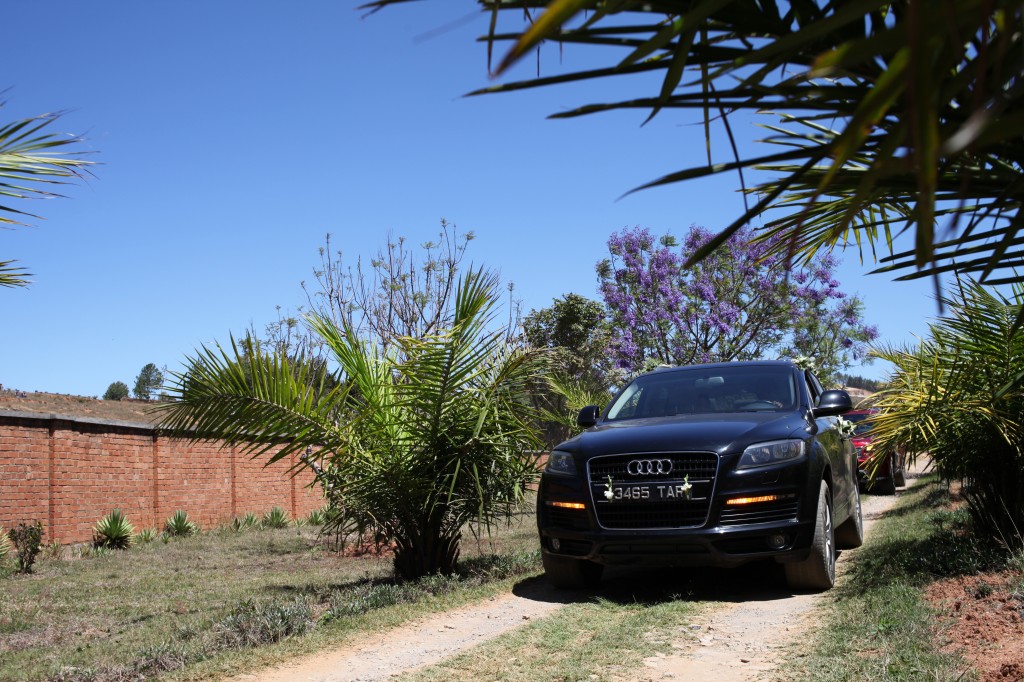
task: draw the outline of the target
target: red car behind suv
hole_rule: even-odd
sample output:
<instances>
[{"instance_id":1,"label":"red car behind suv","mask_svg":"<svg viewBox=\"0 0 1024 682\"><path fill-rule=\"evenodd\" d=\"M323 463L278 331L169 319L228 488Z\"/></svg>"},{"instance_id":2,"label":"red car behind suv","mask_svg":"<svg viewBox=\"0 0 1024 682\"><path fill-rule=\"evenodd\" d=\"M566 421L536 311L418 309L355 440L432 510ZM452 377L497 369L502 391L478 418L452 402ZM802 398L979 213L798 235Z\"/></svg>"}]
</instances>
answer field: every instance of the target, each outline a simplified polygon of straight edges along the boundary
<instances>
[{"instance_id":1,"label":"red car behind suv","mask_svg":"<svg viewBox=\"0 0 1024 682\"><path fill-rule=\"evenodd\" d=\"M860 486L870 492L890 495L895 493L896 487L905 485L904 455L900 451L881 454L873 452L873 438L870 433L872 426L869 418L878 410L868 409L866 410L853 410L843 415L844 419L855 423L855 432L851 440L857 452Z\"/></svg>"}]
</instances>

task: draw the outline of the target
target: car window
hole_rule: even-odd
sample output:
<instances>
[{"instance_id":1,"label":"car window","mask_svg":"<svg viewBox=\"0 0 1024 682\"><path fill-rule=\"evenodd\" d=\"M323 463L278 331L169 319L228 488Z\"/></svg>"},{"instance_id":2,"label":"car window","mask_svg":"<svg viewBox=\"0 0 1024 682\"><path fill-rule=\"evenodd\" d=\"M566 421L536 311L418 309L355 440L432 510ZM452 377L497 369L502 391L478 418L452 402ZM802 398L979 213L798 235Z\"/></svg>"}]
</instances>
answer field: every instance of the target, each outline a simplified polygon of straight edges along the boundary
<instances>
[{"instance_id":1,"label":"car window","mask_svg":"<svg viewBox=\"0 0 1024 682\"><path fill-rule=\"evenodd\" d=\"M855 435L863 435L869 432L874 427L870 420L870 414L862 412L858 413L849 413L843 416L848 421L854 422L855 426Z\"/></svg>"},{"instance_id":2,"label":"car window","mask_svg":"<svg viewBox=\"0 0 1024 682\"><path fill-rule=\"evenodd\" d=\"M809 369L805 374L809 396L810 396L812 405L817 405L820 397L824 390L817 378Z\"/></svg>"},{"instance_id":3,"label":"car window","mask_svg":"<svg viewBox=\"0 0 1024 682\"><path fill-rule=\"evenodd\" d=\"M798 401L793 372L786 366L753 366L737 365L736 367L698 368L687 368L643 375L631 382L610 405L606 416L606 420L620 420L694 414L792 410Z\"/></svg>"}]
</instances>

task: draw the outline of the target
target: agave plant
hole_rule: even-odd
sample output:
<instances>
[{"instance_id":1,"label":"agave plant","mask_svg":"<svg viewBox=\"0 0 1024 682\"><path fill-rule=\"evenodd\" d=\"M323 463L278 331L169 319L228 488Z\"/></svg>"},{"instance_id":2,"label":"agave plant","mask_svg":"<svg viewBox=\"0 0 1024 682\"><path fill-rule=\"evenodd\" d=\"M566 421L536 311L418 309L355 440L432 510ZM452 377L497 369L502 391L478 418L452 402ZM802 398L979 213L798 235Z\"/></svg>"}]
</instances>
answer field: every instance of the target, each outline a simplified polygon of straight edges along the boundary
<instances>
[{"instance_id":1,"label":"agave plant","mask_svg":"<svg viewBox=\"0 0 1024 682\"><path fill-rule=\"evenodd\" d=\"M323 508L311 510L306 519L307 524L313 526L323 526L325 519L325 512Z\"/></svg>"},{"instance_id":2,"label":"agave plant","mask_svg":"<svg viewBox=\"0 0 1024 682\"><path fill-rule=\"evenodd\" d=\"M131 546L134 532L134 528L124 513L119 509L115 509L99 520L93 530L93 547L104 547L112 549L125 549Z\"/></svg>"},{"instance_id":3,"label":"agave plant","mask_svg":"<svg viewBox=\"0 0 1024 682\"><path fill-rule=\"evenodd\" d=\"M171 537L189 537L198 533L198 526L190 520L187 513L183 510L176 510L172 516L168 518L165 524L164 530L167 535Z\"/></svg>"},{"instance_id":4,"label":"agave plant","mask_svg":"<svg viewBox=\"0 0 1024 682\"><path fill-rule=\"evenodd\" d=\"M6 530L2 527L0 527L0 561L4 560L10 552L12 548L12 544L9 536Z\"/></svg>"},{"instance_id":5,"label":"agave plant","mask_svg":"<svg viewBox=\"0 0 1024 682\"><path fill-rule=\"evenodd\" d=\"M288 526L290 522L290 518L287 512L280 507L276 506L265 513L261 521L262 528L283 528Z\"/></svg>"},{"instance_id":6,"label":"agave plant","mask_svg":"<svg viewBox=\"0 0 1024 682\"><path fill-rule=\"evenodd\" d=\"M156 530L152 528L144 528L135 535L135 542L141 544L148 544L153 542L159 536Z\"/></svg>"},{"instance_id":7,"label":"agave plant","mask_svg":"<svg viewBox=\"0 0 1024 682\"><path fill-rule=\"evenodd\" d=\"M235 532L239 532L259 526L259 520L254 513L248 512L242 516L233 518L231 523L231 527Z\"/></svg>"}]
</instances>

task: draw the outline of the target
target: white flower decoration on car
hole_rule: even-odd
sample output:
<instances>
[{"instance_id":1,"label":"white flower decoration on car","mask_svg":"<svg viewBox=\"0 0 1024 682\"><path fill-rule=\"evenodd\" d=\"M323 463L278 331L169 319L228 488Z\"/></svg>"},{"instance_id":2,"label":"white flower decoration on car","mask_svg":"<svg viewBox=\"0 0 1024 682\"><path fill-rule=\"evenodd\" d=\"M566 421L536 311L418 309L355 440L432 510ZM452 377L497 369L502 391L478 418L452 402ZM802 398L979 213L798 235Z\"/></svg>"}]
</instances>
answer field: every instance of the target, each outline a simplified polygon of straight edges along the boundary
<instances>
[{"instance_id":1,"label":"white flower decoration on car","mask_svg":"<svg viewBox=\"0 0 1024 682\"><path fill-rule=\"evenodd\" d=\"M802 355L793 359L793 363L802 370L806 370L817 371L817 363L815 357Z\"/></svg>"},{"instance_id":2,"label":"white flower decoration on car","mask_svg":"<svg viewBox=\"0 0 1024 682\"><path fill-rule=\"evenodd\" d=\"M684 478L683 484L681 488L684 498L688 501L690 500L692 495L691 491L693 487L689 482L687 474Z\"/></svg>"},{"instance_id":3,"label":"white flower decoration on car","mask_svg":"<svg viewBox=\"0 0 1024 682\"><path fill-rule=\"evenodd\" d=\"M613 482L612 478L609 474L605 488L604 495L607 500L610 501L614 499Z\"/></svg>"},{"instance_id":4,"label":"white flower decoration on car","mask_svg":"<svg viewBox=\"0 0 1024 682\"><path fill-rule=\"evenodd\" d=\"M856 426L854 422L847 420L840 416L837 416L837 431L842 438L849 438L854 435Z\"/></svg>"}]
</instances>

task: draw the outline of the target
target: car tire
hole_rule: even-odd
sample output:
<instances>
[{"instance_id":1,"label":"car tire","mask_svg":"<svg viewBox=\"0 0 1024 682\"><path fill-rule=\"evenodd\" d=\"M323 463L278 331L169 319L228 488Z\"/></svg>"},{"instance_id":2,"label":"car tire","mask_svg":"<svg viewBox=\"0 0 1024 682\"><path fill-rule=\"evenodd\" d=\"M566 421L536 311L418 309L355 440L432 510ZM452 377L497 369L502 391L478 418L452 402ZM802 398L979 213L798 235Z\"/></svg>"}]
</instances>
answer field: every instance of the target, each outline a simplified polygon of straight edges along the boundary
<instances>
[{"instance_id":1,"label":"car tire","mask_svg":"<svg viewBox=\"0 0 1024 682\"><path fill-rule=\"evenodd\" d=\"M859 487L855 487L855 499L854 508L849 518L840 526L835 530L835 538L837 549L851 549L859 547L863 544L864 536L862 510Z\"/></svg>"},{"instance_id":2,"label":"car tire","mask_svg":"<svg viewBox=\"0 0 1024 682\"><path fill-rule=\"evenodd\" d=\"M585 560L553 556L543 552L542 559L545 576L553 586L566 589L579 589L598 586L603 572L604 565Z\"/></svg>"},{"instance_id":3,"label":"car tire","mask_svg":"<svg viewBox=\"0 0 1024 682\"><path fill-rule=\"evenodd\" d=\"M820 486L813 540L808 557L803 561L784 564L787 582L792 590L825 591L833 587L835 580L836 549L832 516L832 507L830 491L826 482L822 481Z\"/></svg>"},{"instance_id":4,"label":"car tire","mask_svg":"<svg viewBox=\"0 0 1024 682\"><path fill-rule=\"evenodd\" d=\"M906 487L905 466L905 455L901 452L896 452L893 463L896 468L893 474L894 485L901 487Z\"/></svg>"},{"instance_id":5,"label":"car tire","mask_svg":"<svg viewBox=\"0 0 1024 682\"><path fill-rule=\"evenodd\" d=\"M870 492L874 494L885 495L895 495L897 484L895 478L895 470L896 466L895 455L890 455L888 470L888 476L884 479L874 481L870 483Z\"/></svg>"}]
</instances>

